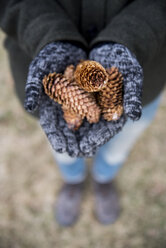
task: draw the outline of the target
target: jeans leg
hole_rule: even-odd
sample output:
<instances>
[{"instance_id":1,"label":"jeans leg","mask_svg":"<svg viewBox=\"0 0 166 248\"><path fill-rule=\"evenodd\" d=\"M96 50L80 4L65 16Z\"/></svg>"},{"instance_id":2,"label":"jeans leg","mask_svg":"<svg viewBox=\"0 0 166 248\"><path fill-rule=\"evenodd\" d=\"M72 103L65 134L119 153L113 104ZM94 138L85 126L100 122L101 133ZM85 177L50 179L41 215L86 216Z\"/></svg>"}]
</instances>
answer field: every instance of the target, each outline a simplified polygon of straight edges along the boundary
<instances>
[{"instance_id":1,"label":"jeans leg","mask_svg":"<svg viewBox=\"0 0 166 248\"><path fill-rule=\"evenodd\" d=\"M80 183L84 181L86 177L86 169L85 162L83 158L73 158L71 157L66 153L61 154L57 152L53 151L53 154L56 162L60 170L62 177L66 183L77 184L75 183Z\"/></svg>"},{"instance_id":2,"label":"jeans leg","mask_svg":"<svg viewBox=\"0 0 166 248\"><path fill-rule=\"evenodd\" d=\"M137 140L143 132L150 124L154 117L158 108L160 102L161 96L159 95L158 97L149 104L144 107L142 112L142 116L139 121L134 122L130 120L128 120L123 129L123 130L114 137L107 143L105 145L101 147L95 157L94 162L92 169L92 174L95 180L101 183L104 183L114 179L119 170L126 160L130 151Z\"/></svg>"}]
</instances>

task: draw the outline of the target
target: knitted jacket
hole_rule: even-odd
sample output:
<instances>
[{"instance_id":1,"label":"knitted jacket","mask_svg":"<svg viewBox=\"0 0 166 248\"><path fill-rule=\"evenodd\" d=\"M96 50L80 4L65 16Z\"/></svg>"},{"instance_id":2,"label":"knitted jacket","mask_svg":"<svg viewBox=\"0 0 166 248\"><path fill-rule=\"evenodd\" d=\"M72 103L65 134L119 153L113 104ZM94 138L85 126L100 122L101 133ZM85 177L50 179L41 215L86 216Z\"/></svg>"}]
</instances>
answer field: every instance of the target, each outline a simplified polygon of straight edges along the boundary
<instances>
[{"instance_id":1,"label":"knitted jacket","mask_svg":"<svg viewBox=\"0 0 166 248\"><path fill-rule=\"evenodd\" d=\"M13 55L9 57L11 58L15 75L19 67L15 67L16 60L22 52L25 61L29 61L47 44L54 41L64 41L75 42L88 51L98 43L111 41L125 45L129 50L135 54L144 71L143 104L150 102L153 98L159 94L163 87L166 79L166 72L165 68L166 64L166 0L160 0L108 0L46 0L0 0L0 25L8 37L8 48L12 43Z\"/></svg>"}]
</instances>

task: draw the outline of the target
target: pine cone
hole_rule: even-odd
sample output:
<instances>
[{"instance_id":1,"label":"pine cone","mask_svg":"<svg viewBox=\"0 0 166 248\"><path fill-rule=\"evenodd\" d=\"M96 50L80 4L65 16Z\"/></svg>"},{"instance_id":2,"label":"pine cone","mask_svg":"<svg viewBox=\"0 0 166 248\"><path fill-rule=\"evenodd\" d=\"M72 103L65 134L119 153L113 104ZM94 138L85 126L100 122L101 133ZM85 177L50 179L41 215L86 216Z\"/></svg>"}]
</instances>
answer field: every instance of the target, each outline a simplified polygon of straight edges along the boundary
<instances>
[{"instance_id":1,"label":"pine cone","mask_svg":"<svg viewBox=\"0 0 166 248\"><path fill-rule=\"evenodd\" d=\"M63 109L64 114L63 116L68 125L69 129L72 129L74 131L78 130L81 125L83 121L83 119L79 116L81 115L79 115L68 108L69 107L62 106L62 111ZM63 75L69 80L70 80L70 82L74 80L74 72L75 68L74 65L70 65L68 66L67 66L65 70Z\"/></svg>"},{"instance_id":2,"label":"pine cone","mask_svg":"<svg viewBox=\"0 0 166 248\"><path fill-rule=\"evenodd\" d=\"M86 92L78 86L74 80L69 81L68 79L61 74L57 73L50 73L49 75L44 77L43 82L45 93L52 99L60 104L62 104L62 108L69 109L70 112L75 114L79 116L83 120L85 116L90 123L95 123L99 121L100 115L100 108L97 106L95 97L90 93ZM66 117L66 112L65 115Z\"/></svg>"},{"instance_id":3,"label":"pine cone","mask_svg":"<svg viewBox=\"0 0 166 248\"><path fill-rule=\"evenodd\" d=\"M83 89L88 92L94 92L99 91L107 84L108 80L108 75L104 67L99 63L95 61L85 60L87 61L80 62L77 66L74 75L76 81L80 86Z\"/></svg>"},{"instance_id":4,"label":"pine cone","mask_svg":"<svg viewBox=\"0 0 166 248\"><path fill-rule=\"evenodd\" d=\"M123 85L122 81L123 81L122 75L115 66L106 70L109 76L108 83L105 88L101 90L98 94L97 99L98 97L98 103L101 108L101 109L104 119L108 121L117 120L119 119L123 112Z\"/></svg>"}]
</instances>

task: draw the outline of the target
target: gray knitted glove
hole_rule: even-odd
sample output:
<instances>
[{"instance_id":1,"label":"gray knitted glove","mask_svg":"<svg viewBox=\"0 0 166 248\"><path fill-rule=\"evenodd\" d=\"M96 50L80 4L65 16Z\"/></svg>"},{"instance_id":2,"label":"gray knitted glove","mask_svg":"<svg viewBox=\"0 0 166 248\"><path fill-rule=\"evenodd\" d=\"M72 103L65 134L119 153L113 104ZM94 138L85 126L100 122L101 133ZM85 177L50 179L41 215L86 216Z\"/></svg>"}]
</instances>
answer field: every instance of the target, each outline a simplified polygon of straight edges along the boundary
<instances>
[{"instance_id":1,"label":"gray knitted glove","mask_svg":"<svg viewBox=\"0 0 166 248\"><path fill-rule=\"evenodd\" d=\"M133 120L137 120L141 117L142 107L142 92L143 76L143 72L142 68L134 55L124 46L120 44L113 43L109 43L107 44L101 44L93 49L92 50L89 56L91 60L94 60L100 63L106 68L108 68L112 66L116 66L122 74L124 79L123 84L124 82L124 101L123 103L124 107L124 111L127 116Z\"/></svg>"},{"instance_id":2,"label":"gray knitted glove","mask_svg":"<svg viewBox=\"0 0 166 248\"><path fill-rule=\"evenodd\" d=\"M66 66L72 64L76 65L81 59L86 59L86 55L84 51L80 48L76 46L66 42L55 42L49 44L45 46L33 60L30 65L25 89L26 95L25 102L24 106L27 111L33 113L38 108L40 97L43 93L42 92L43 87L42 84L42 80L44 76L52 72L62 72L65 70Z\"/></svg>"},{"instance_id":3,"label":"gray knitted glove","mask_svg":"<svg viewBox=\"0 0 166 248\"><path fill-rule=\"evenodd\" d=\"M24 106L27 111L32 113L38 109L40 118L40 123L50 142L53 148L54 149L59 152L68 152L68 154L72 156L76 156L83 155L79 148L79 137L77 140L75 133L68 129L67 125L63 118L63 113L62 113L60 105L56 103L47 96L45 94L43 90L42 81L44 76L51 72L63 72L67 65L72 64L76 65L81 59L86 59L86 55L84 51L80 48L74 45L68 43L62 42L56 42L48 44L44 47L34 59L31 63L29 67L29 71L27 79L26 88L25 86L26 96Z\"/></svg>"},{"instance_id":4,"label":"gray knitted glove","mask_svg":"<svg viewBox=\"0 0 166 248\"><path fill-rule=\"evenodd\" d=\"M62 116L62 111L60 105L49 99L49 97L44 94L43 89L41 82L44 75L54 71L59 72L63 72L66 66L70 64L77 64L80 59L86 59L86 56L83 50L72 45L67 43L59 42L55 42L57 43L52 43L46 46L32 62L30 66L29 71L26 87L26 93L25 108L30 112L34 112L37 108L39 106L40 121L41 125L45 132L53 148L54 149L59 152L67 152L71 156L80 156L78 157L86 156L90 156L94 155L97 149L108 141L118 132L121 130L125 123L126 119L125 114L117 121L107 122L101 118L99 122L95 124L89 124L85 119L78 131L74 132L68 129L67 125ZM95 49L91 53L91 55L96 48Z\"/></svg>"},{"instance_id":5,"label":"gray knitted glove","mask_svg":"<svg viewBox=\"0 0 166 248\"><path fill-rule=\"evenodd\" d=\"M124 46L119 44L113 43L107 44L101 44L91 50L89 57L90 60L94 60L102 64L106 68L110 68L108 67L114 66L118 67L123 76L124 80L124 114L120 119L116 121L112 121L108 122L100 118L100 123L94 124L84 136L80 143L81 150L86 154L90 153L94 151L99 147L104 144L108 141L122 129L124 124L126 120L126 116L130 117L133 120L138 120L141 115L142 106L141 102L142 92L143 72L141 67L133 54Z\"/></svg>"}]
</instances>

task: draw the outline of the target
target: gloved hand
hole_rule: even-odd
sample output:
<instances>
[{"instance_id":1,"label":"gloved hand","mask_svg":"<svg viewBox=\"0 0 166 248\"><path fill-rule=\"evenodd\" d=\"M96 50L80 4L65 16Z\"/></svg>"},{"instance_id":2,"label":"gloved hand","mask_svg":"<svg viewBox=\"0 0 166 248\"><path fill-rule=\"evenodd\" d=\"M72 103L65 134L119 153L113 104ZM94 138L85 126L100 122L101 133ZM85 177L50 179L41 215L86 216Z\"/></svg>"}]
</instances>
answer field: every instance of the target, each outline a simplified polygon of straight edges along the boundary
<instances>
[{"instance_id":1,"label":"gloved hand","mask_svg":"<svg viewBox=\"0 0 166 248\"><path fill-rule=\"evenodd\" d=\"M142 107L142 100L141 102L142 94L143 72L142 68L133 54L124 46L120 44L112 43L106 44L100 44L91 50L89 57L90 60L94 60L100 63L106 68L108 68L113 66L117 67L122 74L124 79L123 81L124 89L124 99L123 97L124 114L119 120L115 121L108 122L101 119L99 123L95 124L90 128L88 132L86 132L83 138L80 143L81 150L85 153L89 153L96 149L107 142L111 138L118 132L122 129L127 117L135 121L139 119L141 115Z\"/></svg>"},{"instance_id":2,"label":"gloved hand","mask_svg":"<svg viewBox=\"0 0 166 248\"><path fill-rule=\"evenodd\" d=\"M75 133L68 129L67 125L63 118L63 113L62 113L60 105L49 98L44 92L42 82L43 77L48 74L52 72L62 72L65 70L66 66L72 64L76 65L81 59L86 59L86 53L80 48L72 44L65 42L55 42L49 44L45 46L33 60L30 65L25 89L26 95L24 106L27 111L34 113L38 108L39 112L40 123L50 142L54 150L61 152L66 152L72 156L77 156L82 155L79 146L79 136L78 140Z\"/></svg>"},{"instance_id":3,"label":"gloved hand","mask_svg":"<svg viewBox=\"0 0 166 248\"><path fill-rule=\"evenodd\" d=\"M26 87L26 92L25 107L28 112L33 112L39 107L40 123L48 138L53 148L54 149L59 152L67 152L71 156L80 156L78 157L86 156L90 156L94 155L97 149L108 141L118 132L122 129L123 125L125 124L126 118L125 113L118 121L110 122L105 121L101 118L100 122L93 124L89 124L85 119L78 131L74 132L68 129L67 125L62 116L63 116L62 111L60 105L56 103L47 96L45 94L43 91L42 82L43 77L50 72L56 71L57 72L63 72L67 65L72 64L77 64L80 59L86 59L86 56L83 50L70 44L61 42L56 42L48 45L42 49L36 58L32 62L29 69L28 77Z\"/></svg>"},{"instance_id":4,"label":"gloved hand","mask_svg":"<svg viewBox=\"0 0 166 248\"><path fill-rule=\"evenodd\" d=\"M124 46L120 44L114 43L109 43L107 44L100 45L91 50L89 57L92 60L94 60L100 63L106 68L112 67L113 66L117 67L122 74L123 78L124 92L123 101L124 109L124 113L131 119L135 121L140 119L142 111L142 92L143 76L143 72L142 68L136 58L135 55L130 52L129 49Z\"/></svg>"}]
</instances>

